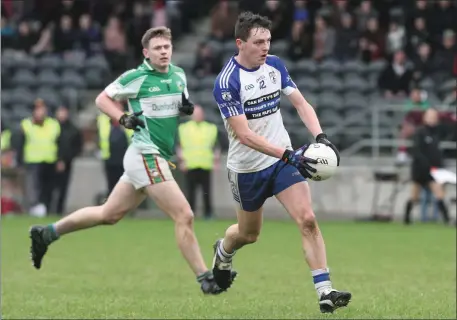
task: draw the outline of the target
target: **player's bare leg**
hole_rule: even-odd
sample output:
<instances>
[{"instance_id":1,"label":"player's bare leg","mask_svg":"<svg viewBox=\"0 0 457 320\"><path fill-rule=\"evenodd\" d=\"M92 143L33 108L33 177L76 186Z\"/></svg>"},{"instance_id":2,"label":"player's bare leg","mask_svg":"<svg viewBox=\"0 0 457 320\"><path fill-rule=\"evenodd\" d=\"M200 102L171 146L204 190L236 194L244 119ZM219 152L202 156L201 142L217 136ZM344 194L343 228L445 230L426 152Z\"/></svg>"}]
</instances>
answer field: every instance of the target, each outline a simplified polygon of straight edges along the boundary
<instances>
[{"instance_id":1,"label":"player's bare leg","mask_svg":"<svg viewBox=\"0 0 457 320\"><path fill-rule=\"evenodd\" d=\"M193 222L194 216L191 208L179 187L175 181L167 181L148 186L146 189L148 196L154 200L154 201L160 209L172 218L175 223L175 233L178 246L189 265L195 274L197 275L208 271L201 253L193 228Z\"/></svg>"},{"instance_id":2,"label":"player's bare leg","mask_svg":"<svg viewBox=\"0 0 457 320\"><path fill-rule=\"evenodd\" d=\"M238 223L230 226L226 231L224 239L217 240L214 246L213 271L214 276L217 283L221 288L227 288L231 286L232 282L231 276L232 268L232 259L236 251L246 245L256 242L261 230L263 217L262 216L263 209L261 208L253 212L249 212L239 209L237 211L237 215Z\"/></svg>"},{"instance_id":3,"label":"player's bare leg","mask_svg":"<svg viewBox=\"0 0 457 320\"><path fill-rule=\"evenodd\" d=\"M188 202L181 190L175 181L167 181L151 185L146 188L146 192L154 201L158 207L172 218L175 223L175 233L178 246L182 254L197 277L197 280L202 283L202 287L203 293L214 293L210 283L204 283L213 280L211 271L207 267L204 261L193 227L194 215ZM230 277L233 279L236 277L236 273L231 273ZM206 289L203 286L208 285Z\"/></svg>"},{"instance_id":4,"label":"player's bare leg","mask_svg":"<svg viewBox=\"0 0 457 320\"><path fill-rule=\"evenodd\" d=\"M299 227L302 237L302 242L306 261L310 268L313 279L318 296L321 312L333 312L336 308L347 306L351 298L351 293L347 292L341 292L333 289L327 264L326 250L324 241L313 211L310 189L308 183L304 182L300 182L293 185L277 194L276 197L282 204Z\"/></svg>"},{"instance_id":5,"label":"player's bare leg","mask_svg":"<svg viewBox=\"0 0 457 320\"><path fill-rule=\"evenodd\" d=\"M277 198L282 204L297 224L302 236L302 243L306 261L311 270L326 269L327 265L326 250L324 241L311 206L311 197L309 187L306 182L305 182L295 184L276 195Z\"/></svg>"},{"instance_id":6,"label":"player's bare leg","mask_svg":"<svg viewBox=\"0 0 457 320\"><path fill-rule=\"evenodd\" d=\"M124 217L126 213L135 208L145 199L145 195L139 191L136 191L132 185L126 182L119 181L105 203L99 206L87 207L80 209L65 217L53 224L46 226L33 226L30 230L30 236L32 240L31 257L35 268L40 269L43 256L46 252L49 245L64 235L73 232L101 225L112 225L116 223Z\"/></svg>"}]
</instances>

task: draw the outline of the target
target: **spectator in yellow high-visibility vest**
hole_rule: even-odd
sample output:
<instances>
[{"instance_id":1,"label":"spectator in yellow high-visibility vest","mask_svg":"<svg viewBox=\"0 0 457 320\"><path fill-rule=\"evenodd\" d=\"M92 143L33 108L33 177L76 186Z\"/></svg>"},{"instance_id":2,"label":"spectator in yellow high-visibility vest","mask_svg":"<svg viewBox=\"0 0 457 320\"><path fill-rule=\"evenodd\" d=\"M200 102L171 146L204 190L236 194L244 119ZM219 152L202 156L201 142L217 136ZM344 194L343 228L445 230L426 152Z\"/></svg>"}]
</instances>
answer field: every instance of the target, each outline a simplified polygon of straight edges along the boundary
<instances>
[{"instance_id":1,"label":"spectator in yellow high-visibility vest","mask_svg":"<svg viewBox=\"0 0 457 320\"><path fill-rule=\"evenodd\" d=\"M211 172L219 166L220 154L220 149L218 143L218 130L216 125L204 120L204 111L201 106L195 105L194 112L191 120L180 125L178 131L178 135L179 145L177 154L180 162L179 167L186 175L188 200L195 213L196 192L199 186L203 190L204 216L207 220L212 217L213 213L212 203Z\"/></svg>"},{"instance_id":2,"label":"spectator in yellow high-visibility vest","mask_svg":"<svg viewBox=\"0 0 457 320\"><path fill-rule=\"evenodd\" d=\"M59 122L47 114L47 108L43 100L37 99L34 106L32 117L23 119L20 124L18 144L18 163L24 164L26 175L26 193L31 215L44 216L50 208L55 179L56 168L62 163L60 155L59 142L61 129Z\"/></svg>"},{"instance_id":3,"label":"spectator in yellow high-visibility vest","mask_svg":"<svg viewBox=\"0 0 457 320\"><path fill-rule=\"evenodd\" d=\"M134 132L133 130L127 130L116 121L113 120L105 114L103 113L97 117L98 137L101 158L104 162L105 173L107 180L107 194L110 194L116 184L124 172L123 162L124 156ZM123 108L121 104L117 105L121 109Z\"/></svg>"},{"instance_id":4,"label":"spectator in yellow high-visibility vest","mask_svg":"<svg viewBox=\"0 0 457 320\"><path fill-rule=\"evenodd\" d=\"M12 134L10 129L5 127L3 121L1 123L1 164L2 168L11 167L13 164L13 154L14 154L11 147L11 138Z\"/></svg>"},{"instance_id":5,"label":"spectator in yellow high-visibility vest","mask_svg":"<svg viewBox=\"0 0 457 320\"><path fill-rule=\"evenodd\" d=\"M2 124L1 131L1 151L9 150L11 145L11 131L3 126L3 122Z\"/></svg>"}]
</instances>

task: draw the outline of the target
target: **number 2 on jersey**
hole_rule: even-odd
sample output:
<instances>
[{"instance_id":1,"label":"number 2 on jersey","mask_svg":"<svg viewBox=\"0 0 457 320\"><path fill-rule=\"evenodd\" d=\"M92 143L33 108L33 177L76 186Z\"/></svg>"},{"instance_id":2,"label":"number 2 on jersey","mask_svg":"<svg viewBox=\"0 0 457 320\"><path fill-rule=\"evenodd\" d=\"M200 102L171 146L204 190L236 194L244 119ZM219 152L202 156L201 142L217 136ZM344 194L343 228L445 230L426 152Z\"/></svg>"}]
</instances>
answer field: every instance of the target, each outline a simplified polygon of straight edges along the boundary
<instances>
[{"instance_id":1,"label":"number 2 on jersey","mask_svg":"<svg viewBox=\"0 0 457 320\"><path fill-rule=\"evenodd\" d=\"M260 89L265 89L266 88L265 83L264 79L263 81L262 79L259 83Z\"/></svg>"}]
</instances>

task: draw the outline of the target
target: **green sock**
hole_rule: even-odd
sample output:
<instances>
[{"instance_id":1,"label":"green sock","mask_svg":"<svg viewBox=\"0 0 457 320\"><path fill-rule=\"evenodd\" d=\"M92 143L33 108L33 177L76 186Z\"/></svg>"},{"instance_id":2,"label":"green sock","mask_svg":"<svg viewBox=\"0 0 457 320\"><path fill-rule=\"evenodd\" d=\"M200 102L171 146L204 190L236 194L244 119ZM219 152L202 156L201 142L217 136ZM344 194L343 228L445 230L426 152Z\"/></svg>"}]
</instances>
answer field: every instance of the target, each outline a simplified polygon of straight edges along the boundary
<instances>
[{"instance_id":1,"label":"green sock","mask_svg":"<svg viewBox=\"0 0 457 320\"><path fill-rule=\"evenodd\" d=\"M202 282L205 279L211 276L212 276L212 272L209 270L197 276L197 280L198 282Z\"/></svg>"},{"instance_id":2,"label":"green sock","mask_svg":"<svg viewBox=\"0 0 457 320\"><path fill-rule=\"evenodd\" d=\"M55 241L59 239L59 236L56 231L55 228L54 224L50 224L46 226L47 227L43 230L43 234L42 232L44 242L49 245L50 244Z\"/></svg>"}]
</instances>

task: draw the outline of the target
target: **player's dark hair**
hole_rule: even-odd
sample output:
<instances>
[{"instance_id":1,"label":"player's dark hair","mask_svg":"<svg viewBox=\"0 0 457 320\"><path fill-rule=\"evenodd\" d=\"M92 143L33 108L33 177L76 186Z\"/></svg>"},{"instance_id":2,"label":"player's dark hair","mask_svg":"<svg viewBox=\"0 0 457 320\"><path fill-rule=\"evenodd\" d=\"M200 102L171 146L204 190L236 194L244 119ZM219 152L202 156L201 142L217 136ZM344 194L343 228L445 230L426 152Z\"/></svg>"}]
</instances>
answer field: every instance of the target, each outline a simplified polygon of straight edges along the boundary
<instances>
[{"instance_id":1,"label":"player's dark hair","mask_svg":"<svg viewBox=\"0 0 457 320\"><path fill-rule=\"evenodd\" d=\"M253 29L258 28L262 28L266 29L271 30L272 22L266 17L248 11L240 14L235 25L235 37L245 41L249 38L250 32Z\"/></svg>"}]
</instances>

